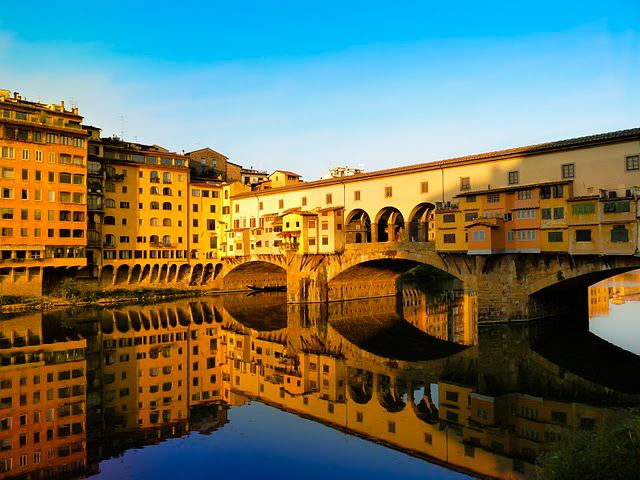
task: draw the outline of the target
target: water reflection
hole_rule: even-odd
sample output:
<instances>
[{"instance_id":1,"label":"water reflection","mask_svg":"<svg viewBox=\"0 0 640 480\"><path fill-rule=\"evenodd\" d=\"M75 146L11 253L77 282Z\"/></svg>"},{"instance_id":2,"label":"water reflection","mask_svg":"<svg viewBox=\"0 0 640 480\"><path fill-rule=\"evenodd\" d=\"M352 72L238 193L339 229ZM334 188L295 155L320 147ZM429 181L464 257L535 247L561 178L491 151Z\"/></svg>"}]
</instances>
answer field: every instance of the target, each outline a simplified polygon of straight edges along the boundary
<instances>
[{"instance_id":1,"label":"water reflection","mask_svg":"<svg viewBox=\"0 0 640 480\"><path fill-rule=\"evenodd\" d=\"M229 422L228 410L255 400L453 469L500 478L531 478L535 473L534 459L563 428L593 428L607 414L603 404L638 405L638 379L622 383L614 376L604 379L566 368L549 338L582 346L577 333L585 323L554 319L533 324L476 326L473 294L456 288L435 298L408 287L402 297L319 305L286 305L283 294L239 295L182 300L153 305L29 315L0 323L0 477L51 478L98 473L101 462L132 448L151 445L194 431L214 435ZM640 365L636 357L620 357L628 372ZM589 350L601 345L590 340Z\"/></svg>"},{"instance_id":2,"label":"water reflection","mask_svg":"<svg viewBox=\"0 0 640 480\"><path fill-rule=\"evenodd\" d=\"M589 302L590 330L597 335L636 354L640 354L640 323L638 319L640 315L640 270L618 275L594 285L589 290Z\"/></svg>"}]
</instances>

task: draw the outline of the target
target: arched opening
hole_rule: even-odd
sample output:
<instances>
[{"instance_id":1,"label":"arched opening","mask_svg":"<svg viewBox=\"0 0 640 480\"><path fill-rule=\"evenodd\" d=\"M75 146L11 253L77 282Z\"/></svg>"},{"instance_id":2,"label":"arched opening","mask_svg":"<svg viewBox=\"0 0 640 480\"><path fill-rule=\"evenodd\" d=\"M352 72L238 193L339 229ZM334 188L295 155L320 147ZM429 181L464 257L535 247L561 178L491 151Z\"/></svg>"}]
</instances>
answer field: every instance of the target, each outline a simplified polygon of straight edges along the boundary
<instances>
[{"instance_id":1,"label":"arched opening","mask_svg":"<svg viewBox=\"0 0 640 480\"><path fill-rule=\"evenodd\" d=\"M150 311L151 320L151 324L154 329L157 330L159 327L160 326L158 318L158 314L155 309Z\"/></svg>"},{"instance_id":2,"label":"arched opening","mask_svg":"<svg viewBox=\"0 0 640 480\"><path fill-rule=\"evenodd\" d=\"M383 242L392 242L405 241L406 234L404 218L399 210L394 207L384 207L378 214L376 218L376 222L373 227L373 234L377 236L377 239L373 239L374 241Z\"/></svg>"},{"instance_id":3,"label":"arched opening","mask_svg":"<svg viewBox=\"0 0 640 480\"><path fill-rule=\"evenodd\" d=\"M129 279L129 284L135 284L139 282L140 280L141 267L139 264L135 264L133 268L131 274L130 281Z\"/></svg>"},{"instance_id":4,"label":"arched opening","mask_svg":"<svg viewBox=\"0 0 640 480\"><path fill-rule=\"evenodd\" d=\"M167 278L168 269L168 265L167 264L163 264L160 271L160 275L158 281L161 283L165 282Z\"/></svg>"},{"instance_id":5,"label":"arched opening","mask_svg":"<svg viewBox=\"0 0 640 480\"><path fill-rule=\"evenodd\" d=\"M188 326L190 323L190 318L189 313L179 306L177 309L178 321L181 326ZM191 309L191 302L190 304L189 303Z\"/></svg>"},{"instance_id":6,"label":"arched opening","mask_svg":"<svg viewBox=\"0 0 640 480\"><path fill-rule=\"evenodd\" d=\"M167 311L168 316L169 324L172 328L177 326L177 317L178 319L176 312L171 308L170 307Z\"/></svg>"},{"instance_id":7,"label":"arched opening","mask_svg":"<svg viewBox=\"0 0 640 480\"><path fill-rule=\"evenodd\" d=\"M345 226L346 232L346 243L371 243L371 223L369 215L363 209L356 209L347 216L347 221Z\"/></svg>"},{"instance_id":8,"label":"arched opening","mask_svg":"<svg viewBox=\"0 0 640 480\"><path fill-rule=\"evenodd\" d=\"M167 279L167 283L170 283L174 281L176 276L178 266L174 264L169 268L169 271Z\"/></svg>"},{"instance_id":9,"label":"arched opening","mask_svg":"<svg viewBox=\"0 0 640 480\"><path fill-rule=\"evenodd\" d=\"M122 284L127 282L129 271L129 266L127 265L120 265L116 271L116 275L115 284Z\"/></svg>"},{"instance_id":10,"label":"arched opening","mask_svg":"<svg viewBox=\"0 0 640 480\"><path fill-rule=\"evenodd\" d=\"M202 264L196 264L193 268L189 285L194 286L199 284L202 275L203 269L203 268Z\"/></svg>"},{"instance_id":11,"label":"arched opening","mask_svg":"<svg viewBox=\"0 0 640 480\"><path fill-rule=\"evenodd\" d=\"M432 241L434 238L433 228L430 229L430 223L433 221L431 217L435 207L433 204L426 202L418 205L414 208L410 215L409 222L409 228L408 237L410 242L425 242Z\"/></svg>"},{"instance_id":12,"label":"arched opening","mask_svg":"<svg viewBox=\"0 0 640 480\"><path fill-rule=\"evenodd\" d=\"M213 266L211 263L207 263L205 267L202 282L203 286L205 284L212 278L213 274Z\"/></svg>"},{"instance_id":13,"label":"arched opening","mask_svg":"<svg viewBox=\"0 0 640 480\"><path fill-rule=\"evenodd\" d=\"M158 279L159 269L159 265L155 264L152 269L150 279L150 283L155 283Z\"/></svg>"},{"instance_id":14,"label":"arched opening","mask_svg":"<svg viewBox=\"0 0 640 480\"><path fill-rule=\"evenodd\" d=\"M214 275L214 279L215 279L219 276L223 269L223 267L222 263L219 263L215 265Z\"/></svg>"},{"instance_id":15,"label":"arched opening","mask_svg":"<svg viewBox=\"0 0 640 480\"><path fill-rule=\"evenodd\" d=\"M150 330L151 326L150 322L149 317L142 312L140 312L141 321L143 326L145 330Z\"/></svg>"},{"instance_id":16,"label":"arched opening","mask_svg":"<svg viewBox=\"0 0 640 480\"><path fill-rule=\"evenodd\" d=\"M352 367L348 367L348 394L355 403L362 404L367 404L371 399L373 395L373 375L371 372L359 369L355 369Z\"/></svg>"},{"instance_id":17,"label":"arched opening","mask_svg":"<svg viewBox=\"0 0 640 480\"><path fill-rule=\"evenodd\" d=\"M142 270L142 273L139 281L141 283L145 280L149 278L149 276L151 268L149 264L146 264Z\"/></svg>"},{"instance_id":18,"label":"arched opening","mask_svg":"<svg viewBox=\"0 0 640 480\"><path fill-rule=\"evenodd\" d=\"M170 248L172 245L172 237L169 235L165 235L164 237L163 235L162 243L163 247L168 248Z\"/></svg>"},{"instance_id":19,"label":"arched opening","mask_svg":"<svg viewBox=\"0 0 640 480\"><path fill-rule=\"evenodd\" d=\"M114 267L111 265L105 265L102 269L100 276L100 282L102 287L106 287L113 284L114 276Z\"/></svg>"},{"instance_id":20,"label":"arched opening","mask_svg":"<svg viewBox=\"0 0 640 480\"><path fill-rule=\"evenodd\" d=\"M178 273L177 282L181 282L185 281L188 277L190 269L190 265L184 264L179 267Z\"/></svg>"},{"instance_id":21,"label":"arched opening","mask_svg":"<svg viewBox=\"0 0 640 480\"><path fill-rule=\"evenodd\" d=\"M171 196L172 194L171 188L167 187L163 188L163 195L167 196Z\"/></svg>"},{"instance_id":22,"label":"arched opening","mask_svg":"<svg viewBox=\"0 0 640 480\"><path fill-rule=\"evenodd\" d=\"M163 226L168 227L172 226L172 222L170 218L164 218L163 221Z\"/></svg>"},{"instance_id":23,"label":"arched opening","mask_svg":"<svg viewBox=\"0 0 640 480\"><path fill-rule=\"evenodd\" d=\"M129 316L125 313L116 311L114 314L118 331L122 333L127 333L129 330Z\"/></svg>"},{"instance_id":24,"label":"arched opening","mask_svg":"<svg viewBox=\"0 0 640 480\"><path fill-rule=\"evenodd\" d=\"M135 331L138 332L140 331L142 326L141 324L140 315L138 311L136 310L131 310L129 313L130 320L130 324Z\"/></svg>"},{"instance_id":25,"label":"arched opening","mask_svg":"<svg viewBox=\"0 0 640 480\"><path fill-rule=\"evenodd\" d=\"M386 375L378 374L378 395L379 401L382 407L389 412L400 412L405 408L406 404L404 397L406 393L406 383L402 379L392 378Z\"/></svg>"},{"instance_id":26,"label":"arched opening","mask_svg":"<svg viewBox=\"0 0 640 480\"><path fill-rule=\"evenodd\" d=\"M111 216L105 216L104 219L104 225L116 225L115 217Z\"/></svg>"},{"instance_id":27,"label":"arched opening","mask_svg":"<svg viewBox=\"0 0 640 480\"><path fill-rule=\"evenodd\" d=\"M190 316L190 317L194 323L202 323L202 316L201 303L197 302L189 302ZM196 322L196 319L198 319L198 322Z\"/></svg>"}]
</instances>

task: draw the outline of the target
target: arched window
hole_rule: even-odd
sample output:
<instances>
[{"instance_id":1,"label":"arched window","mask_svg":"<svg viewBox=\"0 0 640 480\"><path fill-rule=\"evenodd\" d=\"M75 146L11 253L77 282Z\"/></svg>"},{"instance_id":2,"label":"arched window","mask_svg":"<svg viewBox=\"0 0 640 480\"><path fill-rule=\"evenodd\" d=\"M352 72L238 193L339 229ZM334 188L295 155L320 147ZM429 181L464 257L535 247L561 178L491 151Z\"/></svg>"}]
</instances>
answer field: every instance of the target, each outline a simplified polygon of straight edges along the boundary
<instances>
[{"instance_id":1,"label":"arched window","mask_svg":"<svg viewBox=\"0 0 640 480\"><path fill-rule=\"evenodd\" d=\"M115 168L111 166L107 166L105 170L108 177L109 176L113 176L117 173L116 172Z\"/></svg>"},{"instance_id":2,"label":"arched window","mask_svg":"<svg viewBox=\"0 0 640 480\"><path fill-rule=\"evenodd\" d=\"M159 237L156 235L152 235L150 238L150 242L155 244L159 243Z\"/></svg>"},{"instance_id":3,"label":"arched window","mask_svg":"<svg viewBox=\"0 0 640 480\"><path fill-rule=\"evenodd\" d=\"M169 187L165 187L164 189L163 187L163 195L167 196L171 196L172 194L172 192L170 188Z\"/></svg>"},{"instance_id":4,"label":"arched window","mask_svg":"<svg viewBox=\"0 0 640 480\"><path fill-rule=\"evenodd\" d=\"M229 197L229 191L227 190L225 190L224 197L226 199L230 198Z\"/></svg>"},{"instance_id":5,"label":"arched window","mask_svg":"<svg viewBox=\"0 0 640 480\"><path fill-rule=\"evenodd\" d=\"M151 202L150 206L151 210L159 210L159 203L157 202Z\"/></svg>"},{"instance_id":6,"label":"arched window","mask_svg":"<svg viewBox=\"0 0 640 480\"><path fill-rule=\"evenodd\" d=\"M164 202L163 205L163 210L172 210L172 204L169 202Z\"/></svg>"},{"instance_id":7,"label":"arched window","mask_svg":"<svg viewBox=\"0 0 640 480\"><path fill-rule=\"evenodd\" d=\"M106 192L115 192L116 189L115 184L110 183L106 183L105 188Z\"/></svg>"},{"instance_id":8,"label":"arched window","mask_svg":"<svg viewBox=\"0 0 640 480\"><path fill-rule=\"evenodd\" d=\"M115 217L111 216L105 216L104 219L104 225L114 225L116 224Z\"/></svg>"},{"instance_id":9,"label":"arched window","mask_svg":"<svg viewBox=\"0 0 640 480\"><path fill-rule=\"evenodd\" d=\"M151 218L150 221L150 226L159 226L159 219L157 218Z\"/></svg>"},{"instance_id":10,"label":"arched window","mask_svg":"<svg viewBox=\"0 0 640 480\"><path fill-rule=\"evenodd\" d=\"M164 172L163 175L163 183L169 184L173 182L172 181L171 173L167 172Z\"/></svg>"},{"instance_id":11,"label":"arched window","mask_svg":"<svg viewBox=\"0 0 640 480\"><path fill-rule=\"evenodd\" d=\"M159 195L159 188L154 186L150 188L150 194L157 195Z\"/></svg>"},{"instance_id":12,"label":"arched window","mask_svg":"<svg viewBox=\"0 0 640 480\"><path fill-rule=\"evenodd\" d=\"M111 199L105 199L105 207L108 208L116 208L116 204L115 200Z\"/></svg>"},{"instance_id":13,"label":"arched window","mask_svg":"<svg viewBox=\"0 0 640 480\"><path fill-rule=\"evenodd\" d=\"M105 234L104 246L107 247L114 247L115 245L115 235L111 234L107 234L106 236Z\"/></svg>"},{"instance_id":14,"label":"arched window","mask_svg":"<svg viewBox=\"0 0 640 480\"><path fill-rule=\"evenodd\" d=\"M171 236L169 235L165 235L163 238L163 246L167 247L171 247Z\"/></svg>"},{"instance_id":15,"label":"arched window","mask_svg":"<svg viewBox=\"0 0 640 480\"><path fill-rule=\"evenodd\" d=\"M172 226L172 222L170 218L164 218L163 221L163 226Z\"/></svg>"}]
</instances>

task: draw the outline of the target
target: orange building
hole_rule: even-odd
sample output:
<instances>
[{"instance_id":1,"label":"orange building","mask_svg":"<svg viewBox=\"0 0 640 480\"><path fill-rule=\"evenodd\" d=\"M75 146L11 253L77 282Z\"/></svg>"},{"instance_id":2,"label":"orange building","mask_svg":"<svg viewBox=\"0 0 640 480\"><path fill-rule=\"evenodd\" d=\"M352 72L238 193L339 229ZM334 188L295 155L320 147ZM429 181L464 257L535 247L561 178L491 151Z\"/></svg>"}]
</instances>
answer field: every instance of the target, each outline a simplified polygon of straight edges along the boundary
<instances>
[{"instance_id":1,"label":"orange building","mask_svg":"<svg viewBox=\"0 0 640 480\"><path fill-rule=\"evenodd\" d=\"M0 283L3 293L42 295L44 277L54 278L69 268L77 269L85 266L86 227L87 133L81 127L82 118L76 108L66 110L63 101L58 104L46 104L24 100L16 92L12 97L8 90L0 90L0 179Z\"/></svg>"}]
</instances>

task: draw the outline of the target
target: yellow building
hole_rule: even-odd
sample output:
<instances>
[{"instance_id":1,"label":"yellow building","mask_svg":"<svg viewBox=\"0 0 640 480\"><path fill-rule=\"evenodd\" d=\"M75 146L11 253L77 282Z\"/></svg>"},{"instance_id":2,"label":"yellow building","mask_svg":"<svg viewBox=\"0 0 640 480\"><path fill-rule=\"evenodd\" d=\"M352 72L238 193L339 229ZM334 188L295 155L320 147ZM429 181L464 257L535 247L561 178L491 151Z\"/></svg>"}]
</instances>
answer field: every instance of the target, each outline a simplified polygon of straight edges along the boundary
<instances>
[{"instance_id":1,"label":"yellow building","mask_svg":"<svg viewBox=\"0 0 640 480\"><path fill-rule=\"evenodd\" d=\"M221 183L209 183L201 181L189 183L190 210L191 222L189 226L189 260L214 260L222 257L222 240L225 236L226 232L225 224L221 222L222 216L222 203L223 189Z\"/></svg>"},{"instance_id":2,"label":"yellow building","mask_svg":"<svg viewBox=\"0 0 640 480\"><path fill-rule=\"evenodd\" d=\"M40 295L51 279L63 276L68 268L78 269L85 266L86 227L87 135L81 128L82 118L76 108L66 110L63 101L58 104L46 104L24 100L16 92L12 97L8 90L0 90L0 173L1 177L0 196L0 283L3 293Z\"/></svg>"},{"instance_id":3,"label":"yellow building","mask_svg":"<svg viewBox=\"0 0 640 480\"><path fill-rule=\"evenodd\" d=\"M101 276L104 285L115 284L134 283L145 280L151 283L174 281L188 267L188 227L190 218L189 201L189 170L187 166L187 157L169 152L161 148L121 142L117 139L103 139L105 180L104 191L104 215L102 231L103 247L103 264Z\"/></svg>"}]
</instances>

